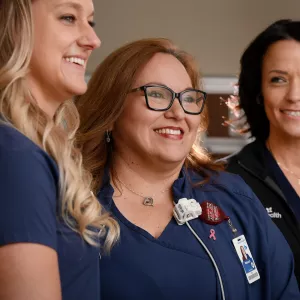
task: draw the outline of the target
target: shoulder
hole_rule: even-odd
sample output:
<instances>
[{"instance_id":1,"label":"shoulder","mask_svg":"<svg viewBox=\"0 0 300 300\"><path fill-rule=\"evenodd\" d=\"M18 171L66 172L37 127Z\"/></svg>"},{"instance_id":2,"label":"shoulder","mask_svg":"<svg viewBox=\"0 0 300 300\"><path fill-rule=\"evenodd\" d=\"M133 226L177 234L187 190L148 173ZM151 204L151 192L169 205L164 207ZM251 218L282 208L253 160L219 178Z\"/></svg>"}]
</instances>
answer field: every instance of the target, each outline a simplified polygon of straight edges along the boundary
<instances>
[{"instance_id":1,"label":"shoulder","mask_svg":"<svg viewBox=\"0 0 300 300\"><path fill-rule=\"evenodd\" d=\"M29 139L15 128L8 124L2 123L0 123L0 145L1 149L18 150L25 150L29 148L34 148L35 144Z\"/></svg>"},{"instance_id":2,"label":"shoulder","mask_svg":"<svg viewBox=\"0 0 300 300\"><path fill-rule=\"evenodd\" d=\"M2 166L8 165L12 171L16 166L18 170L26 167L30 167L30 171L32 174L37 166L38 166L44 170L50 170L56 178L58 171L56 162L42 149L27 137L13 127L5 124L0 124L0 162Z\"/></svg>"},{"instance_id":3,"label":"shoulder","mask_svg":"<svg viewBox=\"0 0 300 300\"><path fill-rule=\"evenodd\" d=\"M3 209L0 210L0 245L18 242L29 242L40 243L51 247L56 248L55 234L56 226L57 202L58 188L58 171L55 163L50 156L25 136L14 128L0 125L0 164L1 168L0 177L0 204Z\"/></svg>"},{"instance_id":4,"label":"shoulder","mask_svg":"<svg viewBox=\"0 0 300 300\"><path fill-rule=\"evenodd\" d=\"M199 195L200 198L204 196L208 199L214 199L229 208L238 207L242 210L246 211L250 210L257 213L257 209L261 210L259 201L251 189L242 178L241 176L224 171L220 171L218 172L212 172L208 180L202 184L200 188L193 188L195 195ZM193 173L193 183L199 183L204 180L202 177Z\"/></svg>"},{"instance_id":5,"label":"shoulder","mask_svg":"<svg viewBox=\"0 0 300 300\"><path fill-rule=\"evenodd\" d=\"M211 176L210 181L209 179L208 185L215 188L219 190L230 192L235 194L242 195L249 198L253 198L253 193L249 186L246 183L242 178L242 177L236 174L230 173L226 171L219 171Z\"/></svg>"},{"instance_id":6,"label":"shoulder","mask_svg":"<svg viewBox=\"0 0 300 300\"><path fill-rule=\"evenodd\" d=\"M24 135L12 127L0 125L0 164L1 168L0 177L0 185L1 197L9 198L11 205L16 205L20 206L22 199L26 199L27 207L36 207L42 205L43 200L48 202L53 208L56 204L56 199L59 183L59 173L57 165L53 159L41 148Z\"/></svg>"},{"instance_id":7,"label":"shoulder","mask_svg":"<svg viewBox=\"0 0 300 300\"><path fill-rule=\"evenodd\" d=\"M251 160L249 161L260 159L262 156L264 152L264 147L265 147L263 142L258 140L256 140L249 143L245 146L239 151L232 154L226 157L225 157L221 159L229 164L234 163L239 160Z\"/></svg>"},{"instance_id":8,"label":"shoulder","mask_svg":"<svg viewBox=\"0 0 300 300\"><path fill-rule=\"evenodd\" d=\"M234 193L243 194L250 197L252 195L252 191L242 178L238 175L224 171L209 171L208 169L209 176L208 180L203 182L201 185L202 189L229 191ZM195 183L203 181L203 177L194 171L188 170L188 174L192 179L193 183Z\"/></svg>"}]
</instances>

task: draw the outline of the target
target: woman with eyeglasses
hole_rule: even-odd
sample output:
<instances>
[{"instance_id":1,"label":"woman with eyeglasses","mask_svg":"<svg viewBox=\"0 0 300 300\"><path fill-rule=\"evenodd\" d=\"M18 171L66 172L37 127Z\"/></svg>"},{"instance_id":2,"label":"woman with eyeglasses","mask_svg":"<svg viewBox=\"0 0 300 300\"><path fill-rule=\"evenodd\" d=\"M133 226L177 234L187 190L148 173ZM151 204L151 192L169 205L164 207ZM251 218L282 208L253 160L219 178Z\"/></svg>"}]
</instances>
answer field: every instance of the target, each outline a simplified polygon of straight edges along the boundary
<instances>
[{"instance_id":1,"label":"woman with eyeglasses","mask_svg":"<svg viewBox=\"0 0 300 300\"><path fill-rule=\"evenodd\" d=\"M223 299L237 300L246 299L266 300L281 299L300 299L298 288L293 272L293 257L286 242L255 196L239 177L222 172L220 165L215 165L199 143L198 135L207 129L206 93L201 90L198 69L192 57L176 47L168 39L146 39L130 43L116 50L101 63L91 78L86 94L76 99L82 123L78 140L82 149L84 165L93 173L93 189L99 200L104 206L119 222L121 230L120 242L113 248L109 256L103 255L100 261L102 299L157 299ZM241 246L245 247L254 261L253 268L245 269L239 257Z\"/></svg>"}]
</instances>

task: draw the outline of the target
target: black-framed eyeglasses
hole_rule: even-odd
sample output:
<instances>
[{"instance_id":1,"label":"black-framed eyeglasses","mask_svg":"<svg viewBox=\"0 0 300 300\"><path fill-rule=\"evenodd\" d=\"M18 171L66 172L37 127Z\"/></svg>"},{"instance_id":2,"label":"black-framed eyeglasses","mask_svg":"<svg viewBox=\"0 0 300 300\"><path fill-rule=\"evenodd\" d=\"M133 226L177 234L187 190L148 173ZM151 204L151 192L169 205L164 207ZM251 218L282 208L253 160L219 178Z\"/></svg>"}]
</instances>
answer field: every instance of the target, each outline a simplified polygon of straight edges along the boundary
<instances>
[{"instance_id":1,"label":"black-framed eyeglasses","mask_svg":"<svg viewBox=\"0 0 300 300\"><path fill-rule=\"evenodd\" d=\"M179 102L185 113L194 115L198 115L203 111L207 95L208 94L200 90L194 89L187 89L179 93L176 93L171 89L163 85L149 84L133 89L129 92L143 91L145 98L147 107L151 110L158 111L166 111L171 108L176 97L179 101Z\"/></svg>"}]
</instances>

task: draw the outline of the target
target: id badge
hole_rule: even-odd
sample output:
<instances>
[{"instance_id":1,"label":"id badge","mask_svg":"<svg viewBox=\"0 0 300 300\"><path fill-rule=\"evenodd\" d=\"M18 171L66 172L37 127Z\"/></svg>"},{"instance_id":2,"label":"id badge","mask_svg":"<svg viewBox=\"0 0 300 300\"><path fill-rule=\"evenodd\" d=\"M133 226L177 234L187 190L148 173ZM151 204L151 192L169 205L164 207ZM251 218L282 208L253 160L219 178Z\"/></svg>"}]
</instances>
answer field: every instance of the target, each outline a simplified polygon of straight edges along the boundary
<instances>
[{"instance_id":1,"label":"id badge","mask_svg":"<svg viewBox=\"0 0 300 300\"><path fill-rule=\"evenodd\" d=\"M240 235L232 240L234 246L238 256L242 265L248 281L250 285L251 284L256 281L260 279L260 276L255 263L248 245L246 239L244 235Z\"/></svg>"}]
</instances>

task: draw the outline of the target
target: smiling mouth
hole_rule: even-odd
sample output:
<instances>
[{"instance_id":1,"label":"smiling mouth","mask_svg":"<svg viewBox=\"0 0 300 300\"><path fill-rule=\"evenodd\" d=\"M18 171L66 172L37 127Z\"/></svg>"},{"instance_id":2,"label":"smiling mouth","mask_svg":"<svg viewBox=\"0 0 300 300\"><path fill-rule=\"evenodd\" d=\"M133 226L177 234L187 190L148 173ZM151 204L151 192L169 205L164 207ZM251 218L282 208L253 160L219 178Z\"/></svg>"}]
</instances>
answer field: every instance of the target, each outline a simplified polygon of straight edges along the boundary
<instances>
[{"instance_id":1,"label":"smiling mouth","mask_svg":"<svg viewBox=\"0 0 300 300\"><path fill-rule=\"evenodd\" d=\"M182 140L184 135L184 131L180 128L157 128L159 129L154 129L154 132L158 134L162 137L174 140Z\"/></svg>"},{"instance_id":2,"label":"smiling mouth","mask_svg":"<svg viewBox=\"0 0 300 300\"><path fill-rule=\"evenodd\" d=\"M281 110L281 112L287 115L296 117L300 117L300 110L298 111L285 110Z\"/></svg>"},{"instance_id":3,"label":"smiling mouth","mask_svg":"<svg viewBox=\"0 0 300 300\"><path fill-rule=\"evenodd\" d=\"M157 129L154 131L160 134L176 135L182 135L182 134L181 130L177 129L178 130L170 129Z\"/></svg>"},{"instance_id":4,"label":"smiling mouth","mask_svg":"<svg viewBox=\"0 0 300 300\"><path fill-rule=\"evenodd\" d=\"M84 67L86 62L85 60L77 57L66 57L63 59L70 63L73 63L80 66Z\"/></svg>"}]
</instances>

